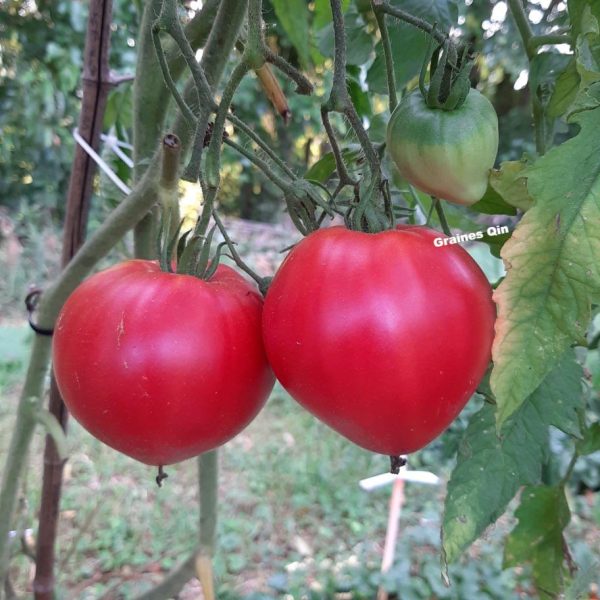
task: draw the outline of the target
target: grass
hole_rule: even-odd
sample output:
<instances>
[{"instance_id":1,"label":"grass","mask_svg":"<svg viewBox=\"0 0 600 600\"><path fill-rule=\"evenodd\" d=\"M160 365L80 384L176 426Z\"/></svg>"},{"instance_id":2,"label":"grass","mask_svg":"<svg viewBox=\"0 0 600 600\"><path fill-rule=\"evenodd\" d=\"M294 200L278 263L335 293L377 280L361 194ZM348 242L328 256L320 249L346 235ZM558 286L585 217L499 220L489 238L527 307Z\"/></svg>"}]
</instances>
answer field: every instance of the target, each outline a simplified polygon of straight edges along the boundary
<instances>
[{"instance_id":1,"label":"grass","mask_svg":"<svg viewBox=\"0 0 600 600\"><path fill-rule=\"evenodd\" d=\"M389 487L369 494L359 489L358 479L387 470L387 459L359 449L325 427L298 406L280 389L276 389L264 411L247 430L227 445L221 455L219 549L216 561L218 597L225 600L327 598L372 599L380 583L403 599L436 598L529 598L531 589L526 572L501 570L501 539L513 522L510 517L502 519L460 564L451 568L453 586L445 589L439 575L439 525L444 490L408 484L396 562L392 571L382 578L379 569L387 519ZM162 490L155 487L153 470L117 453L92 438L76 422L71 422L69 436L70 458L66 468L58 548L58 599L127 599L150 587L194 549L197 523L196 467L194 460L169 468L170 476ZM10 434L18 384L24 370L30 336L25 326L0 327L0 346L6 359L0 369L0 390L4 399L0 411L0 452L3 456ZM36 436L17 521L22 530L34 530L24 538L32 544L40 493L42 435ZM413 466L429 468L446 478L451 466L448 459L465 422L462 418L448 435L415 457ZM591 505L579 500L574 522L578 535L600 520L600 504L595 497ZM26 595L31 588L31 560L19 554L13 562L13 573L18 589ZM590 565L594 557L580 549L579 541L575 546Z\"/></svg>"},{"instance_id":2,"label":"grass","mask_svg":"<svg viewBox=\"0 0 600 600\"><path fill-rule=\"evenodd\" d=\"M525 598L534 596L527 569L502 570L502 540L514 523L510 510L451 570L452 588L445 588L441 581L439 529L445 489L408 484L394 568L384 577L378 573L385 534L390 488L367 493L358 488L359 479L386 471L388 459L363 451L326 428L277 388L259 417L221 452L219 546L215 561L219 600L320 600L373 599L380 583L401 600L448 599L464 600ZM195 460L169 468L170 476L161 490L156 487L153 470L107 448L71 421L69 435L70 458L66 467L58 543L57 580L59 600L126 600L151 587L194 550L198 518ZM11 433L19 388L25 371L31 337L17 299L33 274L43 272L30 253L15 265L11 286L0 293L4 322L0 321L0 462L3 462ZM570 545L581 568L568 598L590 597L589 590L599 587L600 539L600 501L595 493L570 497L574 517L568 532ZM232 223L235 238L244 241L244 253L262 274L271 273L281 258L278 250L290 244L289 232ZM40 496L43 438L39 431L34 441L16 522L25 544L33 547ZM411 458L411 467L432 470L446 481L460 436L474 407L473 402L443 437ZM26 597L31 596L32 561L15 545L12 574L17 590ZM198 587L192 581L180 596L182 600L199 597ZM44 273L51 275L56 266L46 266Z\"/></svg>"}]
</instances>

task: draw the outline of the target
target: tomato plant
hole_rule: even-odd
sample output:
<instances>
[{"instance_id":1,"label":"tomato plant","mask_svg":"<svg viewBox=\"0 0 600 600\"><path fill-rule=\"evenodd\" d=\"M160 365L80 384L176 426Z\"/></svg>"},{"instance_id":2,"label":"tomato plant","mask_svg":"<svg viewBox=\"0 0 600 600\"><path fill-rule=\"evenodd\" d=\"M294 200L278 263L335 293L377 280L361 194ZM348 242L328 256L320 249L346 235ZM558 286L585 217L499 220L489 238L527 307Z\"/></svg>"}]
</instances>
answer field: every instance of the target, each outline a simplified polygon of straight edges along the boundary
<instances>
[{"instance_id":1,"label":"tomato plant","mask_svg":"<svg viewBox=\"0 0 600 600\"><path fill-rule=\"evenodd\" d=\"M494 164L498 149L498 119L491 102L473 88L460 108L449 110L430 108L420 92L414 92L405 97L392 114L387 131L387 148L400 173L414 186L427 193L458 204L471 205L480 200L486 191L490 170Z\"/></svg>"},{"instance_id":2,"label":"tomato plant","mask_svg":"<svg viewBox=\"0 0 600 600\"><path fill-rule=\"evenodd\" d=\"M161 272L155 262L135 260L122 263L89 278L70 297L59 315L53 342L54 372L66 405L74 416L90 433L110 446L147 464L160 465L175 463L219 446L240 432L254 417L263 405L273 385L273 376L266 360L260 334L262 299L255 288L229 267L221 266L210 280Z\"/></svg>"},{"instance_id":3,"label":"tomato plant","mask_svg":"<svg viewBox=\"0 0 600 600\"><path fill-rule=\"evenodd\" d=\"M489 362L495 315L490 286L475 261L458 245L436 248L433 242L440 234L426 227L402 226L373 235L336 227L315 232L294 247L275 276L264 303L263 330L266 350L276 376L293 397L331 427L359 445L373 451L394 456L417 451L439 435L458 414L478 386Z\"/></svg>"}]
</instances>

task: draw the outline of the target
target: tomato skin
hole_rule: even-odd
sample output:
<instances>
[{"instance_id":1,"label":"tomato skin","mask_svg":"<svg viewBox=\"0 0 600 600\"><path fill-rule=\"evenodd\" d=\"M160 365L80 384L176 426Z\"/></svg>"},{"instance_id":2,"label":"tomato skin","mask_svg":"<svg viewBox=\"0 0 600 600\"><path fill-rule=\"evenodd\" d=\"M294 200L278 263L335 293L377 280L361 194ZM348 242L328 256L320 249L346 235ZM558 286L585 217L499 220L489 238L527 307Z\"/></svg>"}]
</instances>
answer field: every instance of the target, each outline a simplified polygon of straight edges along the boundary
<instances>
[{"instance_id":1,"label":"tomato skin","mask_svg":"<svg viewBox=\"0 0 600 600\"><path fill-rule=\"evenodd\" d=\"M461 108L451 111L429 108L419 91L414 92L405 97L392 114L387 131L387 147L391 157L401 173L409 182L422 191L454 203L469 206L480 200L486 192L490 170L493 166L498 152L498 118L489 100L473 88Z\"/></svg>"},{"instance_id":2,"label":"tomato skin","mask_svg":"<svg viewBox=\"0 0 600 600\"><path fill-rule=\"evenodd\" d=\"M65 304L57 320L53 342L53 368L60 391L70 412L90 433L111 447L149 465L167 465L192 457L221 445L236 435L255 417L266 401L274 382L263 348L260 331L262 298L255 288L229 267L221 266L209 281L161 272L156 262L133 260L117 265L91 277L75 290Z\"/></svg>"},{"instance_id":3,"label":"tomato skin","mask_svg":"<svg viewBox=\"0 0 600 600\"><path fill-rule=\"evenodd\" d=\"M270 363L279 381L300 404L342 435L368 450L388 455L401 455L419 450L439 435L455 418L476 389L489 363L494 332L495 311L490 285L473 259L458 245L435 248L433 239L442 235L426 227L401 226L393 230L370 235L337 227L317 231L300 242L288 255L269 288L263 312L263 336Z\"/></svg>"}]
</instances>

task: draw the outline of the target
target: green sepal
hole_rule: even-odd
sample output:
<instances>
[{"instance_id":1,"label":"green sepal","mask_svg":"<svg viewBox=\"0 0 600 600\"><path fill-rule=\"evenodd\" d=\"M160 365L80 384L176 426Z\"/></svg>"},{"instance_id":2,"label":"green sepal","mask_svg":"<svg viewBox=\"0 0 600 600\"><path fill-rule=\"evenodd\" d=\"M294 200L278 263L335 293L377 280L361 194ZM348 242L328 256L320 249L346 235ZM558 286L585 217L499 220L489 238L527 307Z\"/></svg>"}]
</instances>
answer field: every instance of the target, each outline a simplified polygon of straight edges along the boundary
<instances>
[{"instance_id":1,"label":"green sepal","mask_svg":"<svg viewBox=\"0 0 600 600\"><path fill-rule=\"evenodd\" d=\"M439 46L434 53L432 59L430 75L430 83L425 100L427 104L430 108L442 108L442 104L439 99L441 94L444 76L446 69L448 54L448 44L446 43L443 47Z\"/></svg>"},{"instance_id":2,"label":"green sepal","mask_svg":"<svg viewBox=\"0 0 600 600\"><path fill-rule=\"evenodd\" d=\"M435 45L435 39L434 35L438 24L434 22L431 36L429 38L428 46L425 58L422 65L419 77L419 88L421 93L424 98L427 98L427 89L425 83L426 78L429 67L433 68L433 58L435 53L439 51L440 47Z\"/></svg>"},{"instance_id":3,"label":"green sepal","mask_svg":"<svg viewBox=\"0 0 600 600\"><path fill-rule=\"evenodd\" d=\"M467 46L463 46L459 56L457 67L459 72L451 85L449 94L443 106L443 110L454 110L462 105L465 101L471 88L470 75L472 60L469 55L469 50Z\"/></svg>"},{"instance_id":4,"label":"green sepal","mask_svg":"<svg viewBox=\"0 0 600 600\"><path fill-rule=\"evenodd\" d=\"M462 43L457 49L449 39L444 44L438 45L436 49L431 52L431 46L428 50L421 72L419 80L419 87L428 107L450 111L460 108L465 101L471 88L470 75L473 59L468 46ZM430 83L428 88L425 84L425 80L428 62L430 73Z\"/></svg>"},{"instance_id":5,"label":"green sepal","mask_svg":"<svg viewBox=\"0 0 600 600\"><path fill-rule=\"evenodd\" d=\"M203 243L198 260L195 267L194 275L205 280L205 274L208 269L210 258L210 253L212 242L216 229L216 225L213 225Z\"/></svg>"},{"instance_id":6,"label":"green sepal","mask_svg":"<svg viewBox=\"0 0 600 600\"><path fill-rule=\"evenodd\" d=\"M192 232L192 230L187 230L179 240L177 246L177 265L179 265L182 256L185 249L188 238Z\"/></svg>"},{"instance_id":7,"label":"green sepal","mask_svg":"<svg viewBox=\"0 0 600 600\"><path fill-rule=\"evenodd\" d=\"M203 239L203 237L198 235L192 235L182 252L180 259L178 262L177 273L180 274L194 275L195 269L196 259L199 253L199 249Z\"/></svg>"},{"instance_id":8,"label":"green sepal","mask_svg":"<svg viewBox=\"0 0 600 600\"><path fill-rule=\"evenodd\" d=\"M228 242L221 242L218 246L216 250L215 256L213 258L204 274L203 279L209 281L215 273L219 265L222 254L222 248L228 246Z\"/></svg>"}]
</instances>

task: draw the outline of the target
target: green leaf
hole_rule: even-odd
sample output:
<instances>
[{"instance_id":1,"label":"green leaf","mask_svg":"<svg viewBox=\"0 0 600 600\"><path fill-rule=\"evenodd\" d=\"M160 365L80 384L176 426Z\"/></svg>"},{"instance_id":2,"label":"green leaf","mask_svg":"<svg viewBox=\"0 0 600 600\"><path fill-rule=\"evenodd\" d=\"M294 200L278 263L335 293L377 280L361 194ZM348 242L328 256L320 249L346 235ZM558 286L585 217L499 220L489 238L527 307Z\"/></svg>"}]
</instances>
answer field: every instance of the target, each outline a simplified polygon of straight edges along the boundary
<instances>
[{"instance_id":1,"label":"green leaf","mask_svg":"<svg viewBox=\"0 0 600 600\"><path fill-rule=\"evenodd\" d=\"M370 60L373 50L373 38L367 31L363 17L354 10L350 10L344 17L346 31L346 35L348 40L347 49L347 64L358 67L366 63ZM334 43L333 24L331 23L318 33L318 44L319 50L323 56L333 59L334 53Z\"/></svg>"},{"instance_id":2,"label":"green leaf","mask_svg":"<svg viewBox=\"0 0 600 600\"><path fill-rule=\"evenodd\" d=\"M504 425L500 436L496 435L494 407L488 404L472 417L458 451L457 464L448 483L442 530L443 555L446 562L453 562L492 523L501 516L521 485L540 482L542 464L547 437L547 428L533 404L528 403Z\"/></svg>"},{"instance_id":3,"label":"green leaf","mask_svg":"<svg viewBox=\"0 0 600 600\"><path fill-rule=\"evenodd\" d=\"M301 62L304 67L308 67L310 63L310 33L309 22L310 16L308 5L305 0L272 0L273 7L277 18L294 46L298 52Z\"/></svg>"},{"instance_id":4,"label":"green leaf","mask_svg":"<svg viewBox=\"0 0 600 600\"><path fill-rule=\"evenodd\" d=\"M572 35L574 40L581 34L584 27L584 19L589 19L589 14L593 15L600 22L600 4L594 0L568 0L568 8L569 16L572 27Z\"/></svg>"},{"instance_id":5,"label":"green leaf","mask_svg":"<svg viewBox=\"0 0 600 600\"><path fill-rule=\"evenodd\" d=\"M582 438L579 415L585 409L585 399L582 386L583 368L575 359L574 351L570 348L563 356L556 367L547 375L542 384L530 397L527 401L533 403L546 424L551 425L567 434L576 438Z\"/></svg>"},{"instance_id":6,"label":"green leaf","mask_svg":"<svg viewBox=\"0 0 600 600\"><path fill-rule=\"evenodd\" d=\"M429 40L428 35L412 26L389 17L387 19L393 56L395 57L394 66L398 90L405 87L408 82L419 74L428 48ZM439 30L448 31L456 24L458 16L458 10L455 3L447 0L394 0L392 4L431 23L436 22ZM380 42L376 47L376 58L368 72L367 79L371 92L382 94L388 94L385 64L382 46Z\"/></svg>"},{"instance_id":7,"label":"green leaf","mask_svg":"<svg viewBox=\"0 0 600 600\"><path fill-rule=\"evenodd\" d=\"M554 91L547 107L547 112L550 117L555 118L565 114L575 99L579 90L581 79L578 72L574 58L569 63L563 72L557 78Z\"/></svg>"},{"instance_id":8,"label":"green leaf","mask_svg":"<svg viewBox=\"0 0 600 600\"><path fill-rule=\"evenodd\" d=\"M516 566L526 562L532 564L534 581L538 589L554 597L562 590L568 571L567 567L566 544L563 535L563 531L570 521L570 512L563 487L538 486L525 488L522 493L520 505L514 515L520 520L508 537L505 545L504 568Z\"/></svg>"},{"instance_id":9,"label":"green leaf","mask_svg":"<svg viewBox=\"0 0 600 600\"><path fill-rule=\"evenodd\" d=\"M532 90L536 91L541 87L545 85L553 84L561 73L566 69L571 60L571 56L552 51L540 53L534 56L531 62L529 77L529 84Z\"/></svg>"},{"instance_id":10,"label":"green leaf","mask_svg":"<svg viewBox=\"0 0 600 600\"><path fill-rule=\"evenodd\" d=\"M488 187L485 194L481 200L470 207L474 211L484 214L497 215L516 215L516 209L512 206L505 202L501 195L488 182Z\"/></svg>"},{"instance_id":11,"label":"green leaf","mask_svg":"<svg viewBox=\"0 0 600 600\"><path fill-rule=\"evenodd\" d=\"M486 405L472 417L460 446L456 465L448 484L442 532L444 558L449 562L453 561L500 516L521 486L539 482L547 448L548 426L552 425L572 435L581 436L576 413L585 405L581 384L582 367L575 361L574 351L569 349L557 366L520 408L506 421L498 436L495 427L494 407Z\"/></svg>"},{"instance_id":12,"label":"green leaf","mask_svg":"<svg viewBox=\"0 0 600 600\"><path fill-rule=\"evenodd\" d=\"M510 238L512 234L508 233L491 236L484 232L483 242L488 245L493 256L497 258L501 258L501 252L504 245Z\"/></svg>"},{"instance_id":13,"label":"green leaf","mask_svg":"<svg viewBox=\"0 0 600 600\"><path fill-rule=\"evenodd\" d=\"M520 161L508 161L501 163L500 170L493 170L490 176L490 184L495 191L501 196L506 203L523 211L527 211L532 206L533 201L528 191L526 179L524 175L524 171L528 165L524 159Z\"/></svg>"},{"instance_id":14,"label":"green leaf","mask_svg":"<svg viewBox=\"0 0 600 600\"><path fill-rule=\"evenodd\" d=\"M315 181L322 183L326 183L336 170L336 164L334 156L332 152L328 152L309 169L304 176L304 180ZM349 147L342 149L342 156L347 166L352 170L352 165L356 163L362 156L362 150L357 146L355 147Z\"/></svg>"},{"instance_id":15,"label":"green leaf","mask_svg":"<svg viewBox=\"0 0 600 600\"><path fill-rule=\"evenodd\" d=\"M577 94L567 113L567 120L571 120L573 115L586 110L591 110L600 106L600 30L599 26L600 10L596 16L587 4L581 10L578 21L579 27L579 33L576 38L575 53L575 67L580 82Z\"/></svg>"},{"instance_id":16,"label":"green leaf","mask_svg":"<svg viewBox=\"0 0 600 600\"><path fill-rule=\"evenodd\" d=\"M588 455L600 451L600 422L594 423L585 430L582 441L577 446L577 450L580 455Z\"/></svg>"},{"instance_id":17,"label":"green leaf","mask_svg":"<svg viewBox=\"0 0 600 600\"><path fill-rule=\"evenodd\" d=\"M348 91L351 98L352 102L360 116L371 116L372 112L370 94L362 89L359 78L361 72L354 74L348 73L347 83ZM355 69L359 71L356 67L349 67L349 69Z\"/></svg>"},{"instance_id":18,"label":"green leaf","mask_svg":"<svg viewBox=\"0 0 600 600\"><path fill-rule=\"evenodd\" d=\"M558 362L568 347L575 342L584 344L584 335L590 316L592 298L600 293L600 229L597 225L600 217L600 109L579 113L575 118L581 129L578 135L550 151L524 172L528 180L528 189L535 202L534 206L527 212L501 252L508 274L493 296L499 308L493 352L494 368L491 379L491 385L498 402L498 426L502 425L522 404Z\"/></svg>"},{"instance_id":19,"label":"green leaf","mask_svg":"<svg viewBox=\"0 0 600 600\"><path fill-rule=\"evenodd\" d=\"M588 86L596 81L600 80L600 30L598 21L588 6L583 12L582 29L581 34L578 36L576 46L576 65L583 86Z\"/></svg>"}]
</instances>

